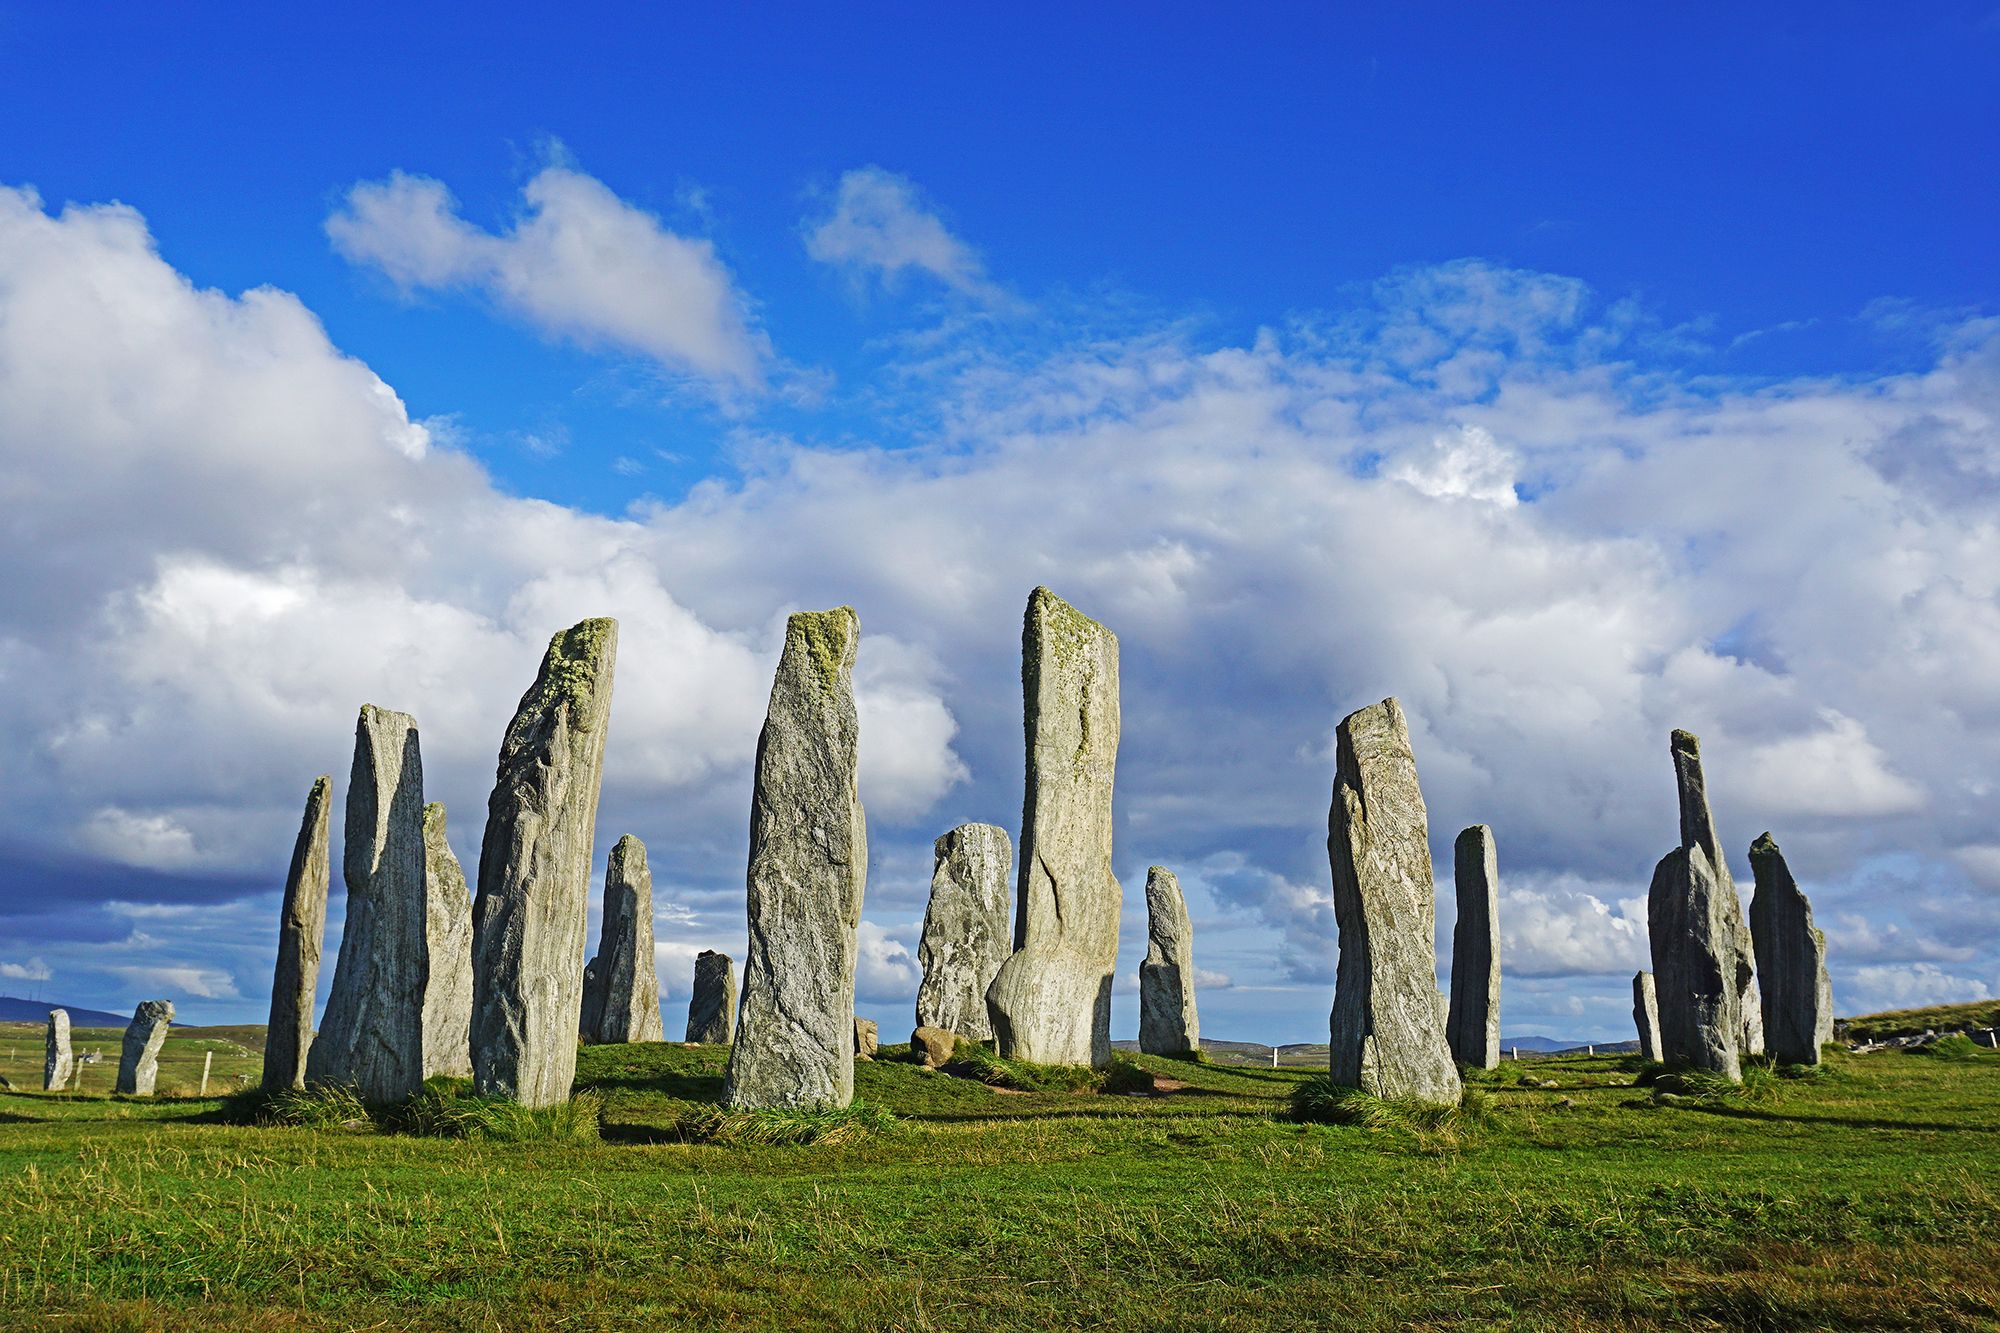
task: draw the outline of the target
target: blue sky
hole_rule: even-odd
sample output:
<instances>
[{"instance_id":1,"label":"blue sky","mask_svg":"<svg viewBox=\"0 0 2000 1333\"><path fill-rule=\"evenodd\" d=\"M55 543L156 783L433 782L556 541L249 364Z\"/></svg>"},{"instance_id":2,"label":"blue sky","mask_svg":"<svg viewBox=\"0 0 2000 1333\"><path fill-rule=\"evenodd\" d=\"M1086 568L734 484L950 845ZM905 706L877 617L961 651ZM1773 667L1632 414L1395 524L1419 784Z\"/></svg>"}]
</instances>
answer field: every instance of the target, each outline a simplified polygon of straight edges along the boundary
<instances>
[{"instance_id":1,"label":"blue sky","mask_svg":"<svg viewBox=\"0 0 2000 1333\"><path fill-rule=\"evenodd\" d=\"M1019 822L1017 616L1030 586L1047 581L1122 634L1127 715L1119 843L1130 946L1147 861L1175 863L1193 898L1215 1036L1322 1036L1332 962L1323 840L1332 723L1388 692L1412 711L1442 865L1457 826L1493 823L1516 931L1506 1027L1623 1036L1637 894L1673 835L1665 728L1703 731L1736 855L1770 826L1823 906L1841 995L1866 1005L1990 994L2000 982L2000 840L1991 775L2000 756L2000 545L1994 537L2000 11L1989 5L1713 7L1670 15L1614 6L1149 8L495 16L493 10L0 9L0 492L15 511L0 609L0 986L113 1007L168 989L203 1017L261 1017L276 883L311 775L343 770L359 703L411 708L467 860L505 711L551 629L609 609L629 625L601 844L630 828L654 848L671 1027L693 950L738 938L747 763L783 612L852 600L864 619L864 762L876 842L862 1011L903 1007L931 836L963 818Z\"/></svg>"}]
</instances>

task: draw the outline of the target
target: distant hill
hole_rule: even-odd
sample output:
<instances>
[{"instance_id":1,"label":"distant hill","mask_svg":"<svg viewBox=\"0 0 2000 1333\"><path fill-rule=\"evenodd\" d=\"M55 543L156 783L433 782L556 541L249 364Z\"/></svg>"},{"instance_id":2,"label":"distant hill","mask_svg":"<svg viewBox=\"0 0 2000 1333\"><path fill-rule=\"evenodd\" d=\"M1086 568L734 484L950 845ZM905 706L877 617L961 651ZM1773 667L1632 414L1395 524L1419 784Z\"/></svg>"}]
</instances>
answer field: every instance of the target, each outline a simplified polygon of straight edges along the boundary
<instances>
[{"instance_id":1,"label":"distant hill","mask_svg":"<svg viewBox=\"0 0 2000 1333\"><path fill-rule=\"evenodd\" d=\"M68 1012L72 1027L126 1027L132 1015L114 1013L47 1001L30 1000L9 996L0 996L0 1021L32 1022L45 1025L50 1010L63 1007Z\"/></svg>"}]
</instances>

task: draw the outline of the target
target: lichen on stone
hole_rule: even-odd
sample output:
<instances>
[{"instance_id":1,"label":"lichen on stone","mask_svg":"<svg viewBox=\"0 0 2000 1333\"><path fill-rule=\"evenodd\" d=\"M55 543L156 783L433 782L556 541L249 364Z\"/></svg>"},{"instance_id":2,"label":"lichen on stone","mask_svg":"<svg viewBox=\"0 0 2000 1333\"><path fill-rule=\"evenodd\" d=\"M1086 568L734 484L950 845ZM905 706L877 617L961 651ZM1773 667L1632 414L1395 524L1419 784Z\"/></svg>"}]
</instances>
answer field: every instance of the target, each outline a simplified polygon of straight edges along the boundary
<instances>
[{"instance_id":1,"label":"lichen on stone","mask_svg":"<svg viewBox=\"0 0 2000 1333\"><path fill-rule=\"evenodd\" d=\"M844 605L827 611L793 613L787 621L785 656L801 654L810 667L815 684L822 694L832 695L839 691L842 671L849 665L849 655L858 636L858 616L852 607Z\"/></svg>"},{"instance_id":2,"label":"lichen on stone","mask_svg":"<svg viewBox=\"0 0 2000 1333\"><path fill-rule=\"evenodd\" d=\"M546 710L566 699L581 705L575 712L586 713L592 698L601 650L606 637L615 632L617 622L610 618L587 619L552 636L530 701L524 701L523 712Z\"/></svg>"}]
</instances>

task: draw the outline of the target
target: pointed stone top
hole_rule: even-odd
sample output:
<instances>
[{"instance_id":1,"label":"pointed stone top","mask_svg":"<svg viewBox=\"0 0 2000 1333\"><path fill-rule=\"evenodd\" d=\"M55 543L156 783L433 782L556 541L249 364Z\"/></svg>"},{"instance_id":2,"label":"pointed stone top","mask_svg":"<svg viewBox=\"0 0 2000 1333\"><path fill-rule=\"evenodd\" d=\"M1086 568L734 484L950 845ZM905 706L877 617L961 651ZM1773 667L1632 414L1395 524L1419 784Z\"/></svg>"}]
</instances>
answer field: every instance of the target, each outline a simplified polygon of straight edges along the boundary
<instances>
[{"instance_id":1,"label":"pointed stone top","mask_svg":"<svg viewBox=\"0 0 2000 1333\"><path fill-rule=\"evenodd\" d=\"M1782 855L1778 845L1770 832L1767 831L1759 835L1750 848L1750 855L1753 861L1761 858Z\"/></svg>"},{"instance_id":2,"label":"pointed stone top","mask_svg":"<svg viewBox=\"0 0 2000 1333\"><path fill-rule=\"evenodd\" d=\"M1689 752L1698 756L1700 747L1700 738L1694 733L1684 729L1674 729L1670 734L1670 750L1677 752Z\"/></svg>"},{"instance_id":3,"label":"pointed stone top","mask_svg":"<svg viewBox=\"0 0 2000 1333\"><path fill-rule=\"evenodd\" d=\"M837 690L841 671L852 669L858 645L859 631L858 615L851 606L844 605L825 611L792 613L787 620L785 652L789 655L796 651L806 654L814 669L814 674L821 688L830 693Z\"/></svg>"},{"instance_id":4,"label":"pointed stone top","mask_svg":"<svg viewBox=\"0 0 2000 1333\"><path fill-rule=\"evenodd\" d=\"M433 801L426 804L422 811L423 829L427 837L443 831L447 815L446 808L442 802Z\"/></svg>"},{"instance_id":5,"label":"pointed stone top","mask_svg":"<svg viewBox=\"0 0 2000 1333\"><path fill-rule=\"evenodd\" d=\"M390 725L406 725L413 729L416 724L413 715L364 703L359 710L360 721L364 724L377 717ZM325 781L325 777L318 780Z\"/></svg>"},{"instance_id":6,"label":"pointed stone top","mask_svg":"<svg viewBox=\"0 0 2000 1333\"><path fill-rule=\"evenodd\" d=\"M618 839L609 856L609 873L622 873L629 877L632 873L645 871L647 867L647 853L644 843L632 834L625 834Z\"/></svg>"},{"instance_id":7,"label":"pointed stone top","mask_svg":"<svg viewBox=\"0 0 2000 1333\"><path fill-rule=\"evenodd\" d=\"M1024 674L1040 663L1028 659L1038 649L1060 663L1087 648L1108 644L1115 653L1116 637L1106 626L1086 615L1044 586L1037 586L1030 595L1024 618ZM1038 622L1042 631L1039 635L1034 632Z\"/></svg>"},{"instance_id":8,"label":"pointed stone top","mask_svg":"<svg viewBox=\"0 0 2000 1333\"><path fill-rule=\"evenodd\" d=\"M314 779L309 790L308 800L309 802L323 798L330 786L331 779L329 774L321 774Z\"/></svg>"},{"instance_id":9,"label":"pointed stone top","mask_svg":"<svg viewBox=\"0 0 2000 1333\"><path fill-rule=\"evenodd\" d=\"M580 705L573 710L572 725L583 725L589 720L603 660L617 649L618 622L611 618L593 618L582 621L552 636L536 680L522 700L516 715L523 715L550 707L567 697Z\"/></svg>"},{"instance_id":10,"label":"pointed stone top","mask_svg":"<svg viewBox=\"0 0 2000 1333\"><path fill-rule=\"evenodd\" d=\"M1475 824L1465 828L1457 836L1457 842L1465 842L1490 839L1491 835L1491 827L1484 824Z\"/></svg>"}]
</instances>

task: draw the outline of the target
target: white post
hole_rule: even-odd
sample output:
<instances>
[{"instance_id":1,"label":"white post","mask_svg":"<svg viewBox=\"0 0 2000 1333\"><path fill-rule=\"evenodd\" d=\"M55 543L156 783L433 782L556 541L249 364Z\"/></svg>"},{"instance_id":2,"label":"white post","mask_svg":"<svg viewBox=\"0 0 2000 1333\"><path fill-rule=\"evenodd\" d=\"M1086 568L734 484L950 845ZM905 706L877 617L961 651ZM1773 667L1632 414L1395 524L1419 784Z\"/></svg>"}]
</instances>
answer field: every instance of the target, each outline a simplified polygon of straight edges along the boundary
<instances>
[{"instance_id":1,"label":"white post","mask_svg":"<svg viewBox=\"0 0 2000 1333\"><path fill-rule=\"evenodd\" d=\"M1511 1047L1511 1058L1518 1063L1519 1055L1518 1045Z\"/></svg>"},{"instance_id":2,"label":"white post","mask_svg":"<svg viewBox=\"0 0 2000 1333\"><path fill-rule=\"evenodd\" d=\"M1594 1044L1587 1044L1586 1049L1587 1055L1594 1056Z\"/></svg>"},{"instance_id":3,"label":"white post","mask_svg":"<svg viewBox=\"0 0 2000 1333\"><path fill-rule=\"evenodd\" d=\"M1278 1066L1278 1049L1274 1044L1271 1050L1271 1054L1272 1068L1276 1069Z\"/></svg>"},{"instance_id":4,"label":"white post","mask_svg":"<svg viewBox=\"0 0 2000 1333\"><path fill-rule=\"evenodd\" d=\"M199 1095L205 1097L207 1093L213 1056L213 1050L205 1052L203 1073L201 1077Z\"/></svg>"}]
</instances>

